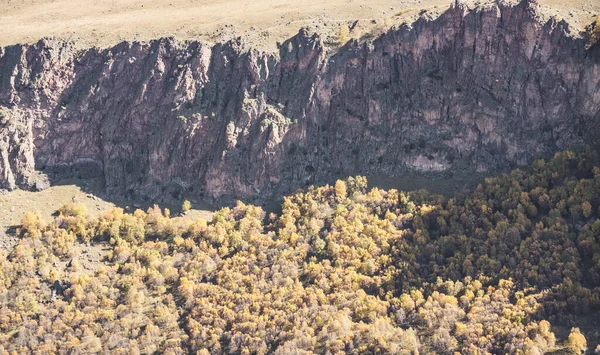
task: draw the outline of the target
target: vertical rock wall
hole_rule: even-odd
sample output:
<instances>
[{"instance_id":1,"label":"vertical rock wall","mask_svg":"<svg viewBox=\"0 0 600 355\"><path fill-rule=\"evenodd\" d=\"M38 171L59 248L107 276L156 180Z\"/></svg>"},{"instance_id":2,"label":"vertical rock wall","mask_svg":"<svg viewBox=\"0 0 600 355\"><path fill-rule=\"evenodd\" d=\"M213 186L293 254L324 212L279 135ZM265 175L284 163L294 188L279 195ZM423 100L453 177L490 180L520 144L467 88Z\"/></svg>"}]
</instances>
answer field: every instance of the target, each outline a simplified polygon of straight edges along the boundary
<instances>
[{"instance_id":1,"label":"vertical rock wall","mask_svg":"<svg viewBox=\"0 0 600 355\"><path fill-rule=\"evenodd\" d=\"M261 53L234 42L209 47L199 43L162 39L145 44L124 42L112 48L79 51L67 43L45 39L32 46L17 45L0 49L0 188L44 188L46 178L103 176L108 194L144 196L151 199L166 194L204 194L213 198L264 198L310 184L322 182L340 174L378 174L392 176L408 171L435 174L456 171L490 172L528 163L536 157L597 139L600 110L600 47L585 48L586 39L572 35L566 22L541 21L533 5L526 1L513 7L498 5L471 11L457 4L435 20L421 19L410 25L405 24L368 43L351 42L330 56L319 38L304 31L281 45L278 57Z\"/></svg>"}]
</instances>

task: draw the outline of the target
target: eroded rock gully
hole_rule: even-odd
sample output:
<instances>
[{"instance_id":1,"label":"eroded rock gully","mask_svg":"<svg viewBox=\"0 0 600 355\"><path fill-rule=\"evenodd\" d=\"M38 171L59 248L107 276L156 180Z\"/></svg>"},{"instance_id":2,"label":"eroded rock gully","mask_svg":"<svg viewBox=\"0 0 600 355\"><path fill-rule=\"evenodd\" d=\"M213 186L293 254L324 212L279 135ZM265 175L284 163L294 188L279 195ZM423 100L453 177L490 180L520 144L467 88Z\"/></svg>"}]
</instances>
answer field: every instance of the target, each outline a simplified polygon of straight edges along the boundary
<instances>
[{"instance_id":1,"label":"eroded rock gully","mask_svg":"<svg viewBox=\"0 0 600 355\"><path fill-rule=\"evenodd\" d=\"M44 188L44 176L103 176L108 194L155 197L168 193L202 193L212 198L265 198L342 174L376 173L391 176L408 171L435 173L469 170L487 172L528 163L532 158L595 139L600 112L600 45L586 49L586 39L571 35L567 24L552 19L542 23L532 3L525 1L513 7L499 4L473 11L457 4L435 20L421 19L411 25L404 25L369 43L350 42L333 55L327 55L322 40L303 31L282 45L278 56L245 49L235 42L212 46L163 38L146 44L125 42L109 49L76 50L68 43L44 39L34 45L17 45L0 49L0 188Z\"/></svg>"}]
</instances>

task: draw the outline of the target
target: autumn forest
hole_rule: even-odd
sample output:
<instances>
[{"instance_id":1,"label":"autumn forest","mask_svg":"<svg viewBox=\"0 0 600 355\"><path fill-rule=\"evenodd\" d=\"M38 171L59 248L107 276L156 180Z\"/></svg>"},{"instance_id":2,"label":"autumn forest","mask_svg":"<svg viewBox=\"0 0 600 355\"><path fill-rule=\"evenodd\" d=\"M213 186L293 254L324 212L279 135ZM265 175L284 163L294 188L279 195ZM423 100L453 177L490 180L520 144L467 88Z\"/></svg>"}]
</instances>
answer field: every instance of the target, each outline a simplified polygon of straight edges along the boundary
<instances>
[{"instance_id":1,"label":"autumn forest","mask_svg":"<svg viewBox=\"0 0 600 355\"><path fill-rule=\"evenodd\" d=\"M6 255L0 255L0 354L40 353L195 354L429 354L526 354L595 352L594 335L579 328L580 320L600 317L600 160L593 149L558 153L551 159L535 161L530 167L488 179L471 191L458 192L452 199L422 191L409 192L368 188L366 178L356 177L337 181L334 186L310 187L285 198L281 214L265 213L261 208L241 203L217 211L211 220L172 219L169 211L158 207L127 213L118 208L106 211L99 217L90 218L84 205L65 204L53 220L42 220L39 215L27 213L18 229L18 244Z\"/></svg>"}]
</instances>

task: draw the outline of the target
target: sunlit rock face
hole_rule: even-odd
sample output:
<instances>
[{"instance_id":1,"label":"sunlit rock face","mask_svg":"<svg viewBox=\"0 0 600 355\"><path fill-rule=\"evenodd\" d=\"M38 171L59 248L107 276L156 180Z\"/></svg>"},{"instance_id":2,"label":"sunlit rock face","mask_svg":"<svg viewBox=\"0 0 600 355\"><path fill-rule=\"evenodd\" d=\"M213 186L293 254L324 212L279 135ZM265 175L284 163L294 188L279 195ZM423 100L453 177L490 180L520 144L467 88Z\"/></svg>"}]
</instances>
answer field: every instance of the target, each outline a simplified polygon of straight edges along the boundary
<instances>
[{"instance_id":1,"label":"sunlit rock face","mask_svg":"<svg viewBox=\"0 0 600 355\"><path fill-rule=\"evenodd\" d=\"M496 5L474 11L457 4L435 20L421 19L410 25L403 25L368 43L351 42L329 56L320 38L303 31L281 45L277 56L246 49L242 43L231 42L210 47L201 43L162 39L145 44L124 42L110 49L77 50L69 43L45 39L32 46L16 45L0 49L0 188L45 188L47 178L103 176L108 194L155 198L166 194L197 193L213 198L266 198L310 184L323 182L344 174L381 174L391 177L408 171L436 174L458 171L494 172L530 162L534 158L595 139L600 112L600 46L586 47L587 39L572 35L567 24L552 19L542 23L533 5L526 1L513 7Z\"/></svg>"}]
</instances>

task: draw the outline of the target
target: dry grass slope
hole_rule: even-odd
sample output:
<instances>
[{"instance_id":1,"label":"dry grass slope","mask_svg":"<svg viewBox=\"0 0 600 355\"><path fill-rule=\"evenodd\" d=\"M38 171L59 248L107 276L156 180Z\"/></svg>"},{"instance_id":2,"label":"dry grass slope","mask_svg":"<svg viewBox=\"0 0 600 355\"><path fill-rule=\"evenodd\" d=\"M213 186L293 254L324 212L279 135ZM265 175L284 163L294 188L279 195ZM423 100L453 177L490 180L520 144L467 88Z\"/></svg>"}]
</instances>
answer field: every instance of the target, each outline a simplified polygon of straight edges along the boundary
<instances>
[{"instance_id":1,"label":"dry grass slope","mask_svg":"<svg viewBox=\"0 0 600 355\"><path fill-rule=\"evenodd\" d=\"M277 41L281 41L295 34L301 26L307 26L335 42L341 25L360 21L350 35L355 37L378 28L383 24L393 24L416 17L422 8L436 13L444 10L451 4L450 0L307 0L300 1L280 0L249 1L245 0L102 0L91 2L84 0L0 0L0 46L18 43L32 43L42 37L49 36L78 40L81 46L109 46L123 40L148 40L166 36L215 42L238 36L246 37L249 44L266 49L273 49ZM600 15L600 0L537 0L541 8L546 15L555 15L566 19L576 28L581 30L593 22L596 16ZM467 0L474 6L481 1Z\"/></svg>"}]
</instances>

